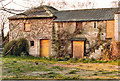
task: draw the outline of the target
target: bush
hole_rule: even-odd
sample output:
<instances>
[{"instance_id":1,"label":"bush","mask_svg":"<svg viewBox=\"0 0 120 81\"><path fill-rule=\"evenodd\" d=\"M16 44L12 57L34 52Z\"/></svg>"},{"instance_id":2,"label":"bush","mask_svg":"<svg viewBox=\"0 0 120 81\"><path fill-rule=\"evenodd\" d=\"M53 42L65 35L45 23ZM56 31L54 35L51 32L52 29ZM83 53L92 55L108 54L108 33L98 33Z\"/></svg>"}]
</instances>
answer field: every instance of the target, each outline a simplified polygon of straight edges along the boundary
<instances>
[{"instance_id":1,"label":"bush","mask_svg":"<svg viewBox=\"0 0 120 81\"><path fill-rule=\"evenodd\" d=\"M2 44L3 48L9 41L9 31L6 36L4 38Z\"/></svg>"},{"instance_id":2,"label":"bush","mask_svg":"<svg viewBox=\"0 0 120 81\"><path fill-rule=\"evenodd\" d=\"M108 41L103 50L103 58L101 59L106 60L117 60L119 58L119 54L120 50L119 51L120 47L119 49L119 43L114 41Z\"/></svg>"},{"instance_id":3,"label":"bush","mask_svg":"<svg viewBox=\"0 0 120 81\"><path fill-rule=\"evenodd\" d=\"M23 52L28 54L29 49L29 45L27 40L24 38L20 38L19 40L18 38L17 45L17 49L20 49L18 50L17 51L18 55L19 55Z\"/></svg>"},{"instance_id":4,"label":"bush","mask_svg":"<svg viewBox=\"0 0 120 81\"><path fill-rule=\"evenodd\" d=\"M28 51L29 51L29 44L28 44L28 41L25 38L21 38L16 41L16 40L11 41L4 46L3 54L6 54L7 53L7 55L15 55L15 56L20 56L22 52L23 53L23 52L25 53L28 54ZM11 47L14 47L11 49ZM11 49L11 50L10 50ZM9 52L8 51L9 51ZM8 52L8 53L7 52Z\"/></svg>"},{"instance_id":5,"label":"bush","mask_svg":"<svg viewBox=\"0 0 120 81\"><path fill-rule=\"evenodd\" d=\"M7 43L7 44L4 46L3 54L6 54L6 53L10 55L13 55L14 50L13 49L11 51L9 51L11 49L12 46L16 46L17 41L16 40L14 40ZM8 51L9 51L9 52ZM8 52L8 53L7 52Z\"/></svg>"}]
</instances>

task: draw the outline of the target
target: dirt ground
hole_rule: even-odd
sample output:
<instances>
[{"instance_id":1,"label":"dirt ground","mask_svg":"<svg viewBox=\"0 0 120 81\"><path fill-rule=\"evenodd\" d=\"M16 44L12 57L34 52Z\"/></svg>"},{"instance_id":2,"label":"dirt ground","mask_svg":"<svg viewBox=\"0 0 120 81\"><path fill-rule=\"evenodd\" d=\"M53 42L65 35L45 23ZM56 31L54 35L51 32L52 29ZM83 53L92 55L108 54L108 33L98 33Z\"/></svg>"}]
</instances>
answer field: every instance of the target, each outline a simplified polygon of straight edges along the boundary
<instances>
[{"instance_id":1,"label":"dirt ground","mask_svg":"<svg viewBox=\"0 0 120 81\"><path fill-rule=\"evenodd\" d=\"M120 79L118 73L119 75L120 71L117 69L120 68L116 65L111 64L107 63L81 63L83 62L75 63L71 63L67 61L60 61L54 62L56 61L50 61L37 59L29 59L15 58L3 58L3 68L2 66L3 71L2 75L2 79L55 79L55 80L59 79L63 80L72 79L76 80L79 79Z\"/></svg>"}]
</instances>

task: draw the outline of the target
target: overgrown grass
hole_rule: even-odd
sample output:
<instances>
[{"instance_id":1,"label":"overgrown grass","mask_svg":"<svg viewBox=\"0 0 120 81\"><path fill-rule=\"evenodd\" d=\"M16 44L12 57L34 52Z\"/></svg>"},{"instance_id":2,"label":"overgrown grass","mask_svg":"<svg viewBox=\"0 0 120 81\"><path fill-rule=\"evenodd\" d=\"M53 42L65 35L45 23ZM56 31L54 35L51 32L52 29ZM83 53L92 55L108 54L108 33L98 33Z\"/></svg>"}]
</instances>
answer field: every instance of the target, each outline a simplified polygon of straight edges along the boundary
<instances>
[{"instance_id":1,"label":"overgrown grass","mask_svg":"<svg viewBox=\"0 0 120 81\"><path fill-rule=\"evenodd\" d=\"M16 56L12 55L14 56L10 55L6 55L8 56L3 57L3 59L8 58L18 60L22 60L20 59L30 61L30 60L34 61L32 60L36 61L35 63L37 64L37 61L44 61L54 62L65 61L63 62L77 63L81 62L84 63L108 63L116 65L118 65L119 60L103 61L104 60L91 60L93 59L89 60L91 59L88 60L83 58L84 59L79 58L81 59L73 58L71 58L67 60L64 60L62 58L59 59L57 57L57 59L50 57L51 58L41 57L27 56L22 57L20 56ZM60 59L61 59L62 59L61 61Z\"/></svg>"},{"instance_id":2,"label":"overgrown grass","mask_svg":"<svg viewBox=\"0 0 120 81\"><path fill-rule=\"evenodd\" d=\"M120 60L112 60L110 61L98 60L89 59L89 60L82 58L84 59L79 58L81 59L74 58L70 58L72 59L68 60L68 62L73 63L80 63L78 62L87 63L108 63L114 65L118 65L119 61Z\"/></svg>"},{"instance_id":3,"label":"overgrown grass","mask_svg":"<svg viewBox=\"0 0 120 81\"><path fill-rule=\"evenodd\" d=\"M68 61L58 61L47 58L41 57L26 56L24 57L16 56L18 57L14 56L4 56L6 57L2 57L3 65L3 77L4 75L3 79L58 79L62 80L67 79L71 80L74 79L80 79L82 78L78 75L79 70L82 70L78 67L67 67L59 66L59 64L66 65L71 65L76 63L81 62L81 65L80 67L85 67L83 63L83 66L82 65L83 62L87 60L83 59L81 60L83 61L81 61L78 59L70 59L71 61L72 62ZM114 73L114 74L116 73L114 69L111 73L110 73L103 70L98 70L98 72L93 74L91 73L92 76L97 76L99 73L104 75L106 74L110 74ZM108 61L110 62L106 62L111 64L112 62L113 64L118 61ZM65 71L67 70L67 73L66 71L64 75L63 75L60 73ZM71 77L69 76L64 76L67 75L72 75ZM39 72L35 74L33 72ZM39 74L40 71L43 74ZM87 67L90 68L94 68L92 67ZM78 68L80 69L75 69ZM86 61L85 64L86 63L87 63ZM96 62L97 64L97 61ZM73 62L75 63L72 63ZM55 64L57 65L54 65ZM73 70L74 69L76 70Z\"/></svg>"},{"instance_id":4,"label":"overgrown grass","mask_svg":"<svg viewBox=\"0 0 120 81\"><path fill-rule=\"evenodd\" d=\"M51 68L53 69L57 69L61 71L63 70L63 68L59 66L55 66Z\"/></svg>"},{"instance_id":5,"label":"overgrown grass","mask_svg":"<svg viewBox=\"0 0 120 81\"><path fill-rule=\"evenodd\" d=\"M77 70L73 70L68 73L70 74L76 74Z\"/></svg>"}]
</instances>

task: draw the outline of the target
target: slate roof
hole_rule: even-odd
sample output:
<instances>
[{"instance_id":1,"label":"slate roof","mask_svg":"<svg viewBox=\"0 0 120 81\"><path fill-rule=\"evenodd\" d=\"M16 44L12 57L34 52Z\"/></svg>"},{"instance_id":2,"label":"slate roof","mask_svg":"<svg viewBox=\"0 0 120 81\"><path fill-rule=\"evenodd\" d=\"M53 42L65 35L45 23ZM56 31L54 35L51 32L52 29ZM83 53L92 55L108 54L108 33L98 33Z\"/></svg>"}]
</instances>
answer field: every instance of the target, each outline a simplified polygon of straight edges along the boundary
<instances>
[{"instance_id":1,"label":"slate roof","mask_svg":"<svg viewBox=\"0 0 120 81\"><path fill-rule=\"evenodd\" d=\"M113 20L114 18L114 14L120 11L120 8L103 8L91 9L87 9L73 10L59 11L51 6L48 6L45 5L41 6L34 8L28 10L24 12L13 16L8 18L9 19L13 19L28 18L34 18L49 17L54 17L55 15L56 19L53 20L57 22L62 21L91 21L95 20L93 21L102 20Z\"/></svg>"},{"instance_id":2,"label":"slate roof","mask_svg":"<svg viewBox=\"0 0 120 81\"><path fill-rule=\"evenodd\" d=\"M100 8L96 9L88 9L78 10L74 10L60 11L55 13L54 16L55 14L57 18L53 21L57 21L55 22L59 21L89 21L96 20L94 21L103 20L113 20L114 18L114 13L118 12L119 10L120 12L120 8Z\"/></svg>"},{"instance_id":3,"label":"slate roof","mask_svg":"<svg viewBox=\"0 0 120 81\"><path fill-rule=\"evenodd\" d=\"M57 11L58 11L58 10L50 6L42 5L44 6L41 6L29 9L30 10L26 10L25 12L9 17L8 19L15 19L26 18L30 18L43 17L53 17L53 13Z\"/></svg>"}]
</instances>

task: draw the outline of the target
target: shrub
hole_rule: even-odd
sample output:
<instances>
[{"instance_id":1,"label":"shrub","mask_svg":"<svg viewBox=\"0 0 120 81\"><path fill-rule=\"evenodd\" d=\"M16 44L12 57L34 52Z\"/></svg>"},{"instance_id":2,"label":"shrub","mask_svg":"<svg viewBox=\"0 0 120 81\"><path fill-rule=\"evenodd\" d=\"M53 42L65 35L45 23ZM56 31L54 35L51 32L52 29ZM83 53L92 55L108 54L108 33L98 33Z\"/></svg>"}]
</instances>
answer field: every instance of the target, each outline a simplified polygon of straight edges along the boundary
<instances>
[{"instance_id":1,"label":"shrub","mask_svg":"<svg viewBox=\"0 0 120 81\"><path fill-rule=\"evenodd\" d=\"M7 44L4 46L3 54L6 54L6 53L10 55L13 55L14 50L13 49L11 51L9 51L11 49L12 46L16 46L17 41L16 40L14 40L7 43ZM9 52L8 51L9 51ZM7 52L8 52L8 53Z\"/></svg>"},{"instance_id":2,"label":"shrub","mask_svg":"<svg viewBox=\"0 0 120 81\"><path fill-rule=\"evenodd\" d=\"M29 44L28 44L28 41L25 38L21 38L16 41L16 40L14 40L7 43L7 44L4 46L3 54L6 54L7 53L7 55L15 55L15 56L20 56L23 51L24 53L28 54L28 51L29 51ZM11 48L12 48L12 49ZM10 50L11 49L11 50ZM8 53L7 52L8 52Z\"/></svg>"},{"instance_id":3,"label":"shrub","mask_svg":"<svg viewBox=\"0 0 120 81\"><path fill-rule=\"evenodd\" d=\"M117 60L119 57L119 43L114 41L108 41L103 50L103 60Z\"/></svg>"},{"instance_id":4,"label":"shrub","mask_svg":"<svg viewBox=\"0 0 120 81\"><path fill-rule=\"evenodd\" d=\"M9 31L6 36L4 38L2 43L3 47L9 42Z\"/></svg>"},{"instance_id":5,"label":"shrub","mask_svg":"<svg viewBox=\"0 0 120 81\"><path fill-rule=\"evenodd\" d=\"M17 48L20 50L17 50L18 55L19 55L23 52L28 54L29 49L29 45L27 40L24 38L20 38L19 40L18 38L17 44Z\"/></svg>"}]
</instances>

